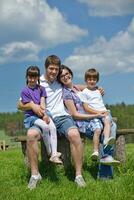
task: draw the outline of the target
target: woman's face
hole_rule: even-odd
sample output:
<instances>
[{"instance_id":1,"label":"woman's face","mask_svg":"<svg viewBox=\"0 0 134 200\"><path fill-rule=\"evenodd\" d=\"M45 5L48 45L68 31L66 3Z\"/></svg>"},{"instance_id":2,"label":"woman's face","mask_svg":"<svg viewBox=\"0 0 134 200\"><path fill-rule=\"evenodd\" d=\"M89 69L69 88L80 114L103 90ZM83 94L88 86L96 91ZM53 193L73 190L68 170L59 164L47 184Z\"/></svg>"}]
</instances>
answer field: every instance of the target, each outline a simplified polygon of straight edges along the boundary
<instances>
[{"instance_id":1,"label":"woman's face","mask_svg":"<svg viewBox=\"0 0 134 200\"><path fill-rule=\"evenodd\" d=\"M60 75L60 79L61 83L65 85L66 86L67 86L72 83L72 76L67 69L63 69L61 74Z\"/></svg>"}]
</instances>

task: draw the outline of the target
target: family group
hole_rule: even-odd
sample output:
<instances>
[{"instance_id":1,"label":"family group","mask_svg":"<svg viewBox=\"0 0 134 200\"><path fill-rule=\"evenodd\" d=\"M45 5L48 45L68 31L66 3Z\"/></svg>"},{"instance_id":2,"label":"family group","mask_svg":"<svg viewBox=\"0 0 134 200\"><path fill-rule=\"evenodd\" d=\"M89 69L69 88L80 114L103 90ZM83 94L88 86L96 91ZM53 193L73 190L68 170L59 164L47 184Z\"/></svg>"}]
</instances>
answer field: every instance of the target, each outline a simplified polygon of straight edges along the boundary
<instances>
[{"instance_id":1,"label":"family group","mask_svg":"<svg viewBox=\"0 0 134 200\"><path fill-rule=\"evenodd\" d=\"M29 66L26 71L26 86L21 90L20 99L18 103L18 109L23 110L24 112L24 125L27 130L27 155L30 163L31 175L28 185L28 188L32 189L36 188L37 184L41 181L42 177L39 171L38 164L38 141L42 136L50 162L58 164L63 164L61 153L57 151L57 134L61 134L65 136L70 143L72 157L74 162L75 172L74 182L80 187L85 187L86 183L82 174L83 154L83 146L80 134L82 133L88 138L93 139L93 151L90 158L95 162L97 161L104 166L111 166L115 164L119 164L119 162L113 158L114 145L116 136L116 125L113 121L109 110L104 106L103 97L104 92L103 88L97 86L99 79L99 72L94 68L89 68L85 73L85 85L77 85L73 84L73 73L70 67L61 64L60 58L55 55L51 55L46 58L44 66L45 66L45 73L41 76L39 66ZM100 149L100 143L101 145L101 152Z\"/></svg>"}]
</instances>

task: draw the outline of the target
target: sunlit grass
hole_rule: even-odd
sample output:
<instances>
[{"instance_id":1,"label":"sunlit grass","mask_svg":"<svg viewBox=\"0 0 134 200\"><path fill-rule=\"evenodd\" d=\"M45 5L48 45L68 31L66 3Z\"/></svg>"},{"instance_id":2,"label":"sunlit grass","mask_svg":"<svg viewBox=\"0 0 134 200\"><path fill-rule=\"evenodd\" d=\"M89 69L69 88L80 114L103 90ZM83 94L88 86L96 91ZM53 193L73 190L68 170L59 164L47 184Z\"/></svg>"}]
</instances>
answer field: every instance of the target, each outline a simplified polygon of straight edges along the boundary
<instances>
[{"instance_id":1,"label":"sunlit grass","mask_svg":"<svg viewBox=\"0 0 134 200\"><path fill-rule=\"evenodd\" d=\"M91 145L88 143L85 150L85 158L83 174L87 184L87 188L77 188L73 181L73 172L69 170L67 175L65 175L64 170L62 166L58 166L54 167L52 164L48 170L43 163L40 163L40 169L43 179L40 185L33 191L28 191L27 186L30 174L28 170L25 166L23 162L23 156L20 148L16 149L10 149L4 152L0 150L0 199L5 200L9 199L10 200L36 199L53 200L88 200L101 200L99 199L107 200L111 200L115 199L120 200L134 199L134 155L134 144L127 144L126 148L127 156L127 161L125 166L116 167L114 170L114 179L106 181L98 180L92 175L96 173L96 166L93 165L90 160Z\"/></svg>"}]
</instances>

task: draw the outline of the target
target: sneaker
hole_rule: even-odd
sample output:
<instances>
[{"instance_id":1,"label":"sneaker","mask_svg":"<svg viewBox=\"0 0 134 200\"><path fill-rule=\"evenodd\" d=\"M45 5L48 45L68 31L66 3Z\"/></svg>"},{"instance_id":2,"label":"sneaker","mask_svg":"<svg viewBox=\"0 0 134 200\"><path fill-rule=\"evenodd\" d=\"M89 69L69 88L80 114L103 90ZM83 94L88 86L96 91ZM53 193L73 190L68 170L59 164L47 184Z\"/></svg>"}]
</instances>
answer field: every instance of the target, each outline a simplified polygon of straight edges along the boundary
<instances>
[{"instance_id":1,"label":"sneaker","mask_svg":"<svg viewBox=\"0 0 134 200\"><path fill-rule=\"evenodd\" d=\"M92 155L91 156L92 161L97 161L99 157L99 152L98 151L94 151Z\"/></svg>"},{"instance_id":2,"label":"sneaker","mask_svg":"<svg viewBox=\"0 0 134 200\"><path fill-rule=\"evenodd\" d=\"M120 161L116 160L111 156L110 155L105 157L100 159L100 163L104 165L119 165L120 163Z\"/></svg>"},{"instance_id":3,"label":"sneaker","mask_svg":"<svg viewBox=\"0 0 134 200\"><path fill-rule=\"evenodd\" d=\"M86 184L82 176L83 175L78 175L77 177L76 175L75 182L77 185L77 186L81 187L85 187L86 185Z\"/></svg>"},{"instance_id":4,"label":"sneaker","mask_svg":"<svg viewBox=\"0 0 134 200\"><path fill-rule=\"evenodd\" d=\"M107 147L112 145L115 144L115 138L113 137L109 137L106 141L104 138L104 149L108 148Z\"/></svg>"},{"instance_id":5,"label":"sneaker","mask_svg":"<svg viewBox=\"0 0 134 200\"><path fill-rule=\"evenodd\" d=\"M29 181L28 187L30 190L35 189L37 185L42 179L41 175L39 174L37 178L36 178L33 176L32 175Z\"/></svg>"},{"instance_id":6,"label":"sneaker","mask_svg":"<svg viewBox=\"0 0 134 200\"><path fill-rule=\"evenodd\" d=\"M62 160L56 155L57 156L51 156L49 160L54 163L59 164L63 164Z\"/></svg>"},{"instance_id":7,"label":"sneaker","mask_svg":"<svg viewBox=\"0 0 134 200\"><path fill-rule=\"evenodd\" d=\"M56 156L57 154L57 157L61 157L62 153L61 155L61 152L57 152Z\"/></svg>"}]
</instances>

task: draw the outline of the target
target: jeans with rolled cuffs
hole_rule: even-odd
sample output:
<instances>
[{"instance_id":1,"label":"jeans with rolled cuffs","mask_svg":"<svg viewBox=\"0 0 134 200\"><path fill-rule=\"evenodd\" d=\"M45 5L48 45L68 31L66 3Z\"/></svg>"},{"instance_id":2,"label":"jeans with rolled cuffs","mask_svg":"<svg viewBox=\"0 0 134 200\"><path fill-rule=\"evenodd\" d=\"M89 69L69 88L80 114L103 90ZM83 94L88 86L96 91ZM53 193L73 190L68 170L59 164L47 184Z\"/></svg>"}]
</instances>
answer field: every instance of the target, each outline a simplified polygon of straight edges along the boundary
<instances>
[{"instance_id":1,"label":"jeans with rolled cuffs","mask_svg":"<svg viewBox=\"0 0 134 200\"><path fill-rule=\"evenodd\" d=\"M108 165L99 164L98 177L98 178L109 179L109 178L113 178L113 166L106 166ZM115 145L109 146L109 148L104 149L103 146L103 136L101 139L100 154L102 158L106 156L110 156L109 155L113 156L114 153L114 149ZM116 123L112 121L111 129L111 133L110 136L116 138L116 132L117 128Z\"/></svg>"},{"instance_id":2,"label":"jeans with rolled cuffs","mask_svg":"<svg viewBox=\"0 0 134 200\"><path fill-rule=\"evenodd\" d=\"M104 150L103 145L101 145L100 152L101 157L105 157L105 156L109 155L113 156L114 150L114 145L110 146L108 147L110 148L105 148ZM114 137L116 140L116 132L117 128L116 123L112 121L111 130L110 137ZM103 140L104 138L102 135L101 137L100 141L101 139L101 144L103 144Z\"/></svg>"}]
</instances>

